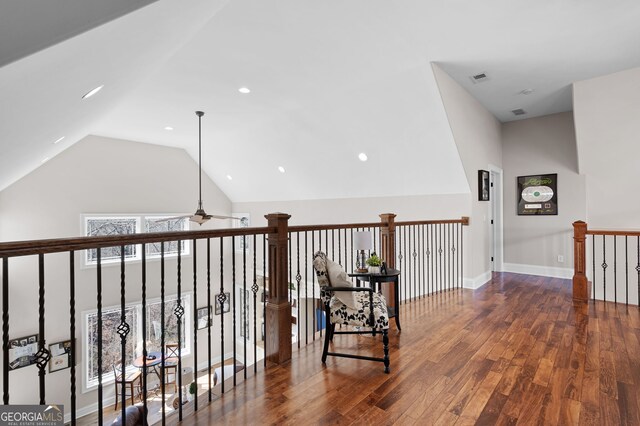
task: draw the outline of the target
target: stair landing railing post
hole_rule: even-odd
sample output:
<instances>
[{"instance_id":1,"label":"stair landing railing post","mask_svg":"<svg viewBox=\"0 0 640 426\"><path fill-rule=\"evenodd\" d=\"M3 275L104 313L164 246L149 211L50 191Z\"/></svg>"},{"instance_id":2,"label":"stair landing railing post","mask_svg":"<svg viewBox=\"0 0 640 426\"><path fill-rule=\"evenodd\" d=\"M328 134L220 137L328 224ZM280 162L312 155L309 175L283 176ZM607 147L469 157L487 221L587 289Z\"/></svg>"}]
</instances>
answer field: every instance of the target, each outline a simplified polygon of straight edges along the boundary
<instances>
[{"instance_id":1,"label":"stair landing railing post","mask_svg":"<svg viewBox=\"0 0 640 426\"><path fill-rule=\"evenodd\" d=\"M580 221L573 222L574 234L574 264L573 287L573 300L576 301L586 302L589 298L589 287L586 272L586 245L587 223Z\"/></svg>"},{"instance_id":2,"label":"stair landing railing post","mask_svg":"<svg viewBox=\"0 0 640 426\"><path fill-rule=\"evenodd\" d=\"M380 229L380 256L384 261L388 268L395 268L395 238L396 240L395 232L396 228L395 223L396 214L390 213L379 214L382 225ZM386 285L381 290L390 307L395 299L394 286Z\"/></svg>"},{"instance_id":3,"label":"stair landing railing post","mask_svg":"<svg viewBox=\"0 0 640 426\"><path fill-rule=\"evenodd\" d=\"M268 269L269 297L266 307L266 340L265 345L267 360L277 364L281 364L291 359L292 351L291 324L291 304L288 298L288 221L291 216L283 213L273 213L264 216L268 222L268 226L277 228L276 233L268 233Z\"/></svg>"}]
</instances>

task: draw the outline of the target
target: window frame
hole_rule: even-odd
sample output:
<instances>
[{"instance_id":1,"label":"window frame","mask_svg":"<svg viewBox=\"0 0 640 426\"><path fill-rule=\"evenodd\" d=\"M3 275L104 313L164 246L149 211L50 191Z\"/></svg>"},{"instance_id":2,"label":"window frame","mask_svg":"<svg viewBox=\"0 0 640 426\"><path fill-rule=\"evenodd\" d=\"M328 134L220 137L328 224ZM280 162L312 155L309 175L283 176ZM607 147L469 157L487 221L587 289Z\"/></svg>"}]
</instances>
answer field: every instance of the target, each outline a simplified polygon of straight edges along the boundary
<instances>
[{"instance_id":1,"label":"window frame","mask_svg":"<svg viewBox=\"0 0 640 426\"><path fill-rule=\"evenodd\" d=\"M82 352L84 361L82 371L82 394L98 389L98 378L93 379L89 379L90 357L90 352L88 335L89 329L89 319L92 315L97 317L97 309L82 311ZM181 339L184 345L181 355L184 357L190 356L192 343L193 325L191 321L185 320L193 317L192 296L192 292L183 292L181 296L184 300L184 306L185 312L182 318L184 324L185 336ZM142 301L126 303L125 308L134 308L137 320L135 324L130 324L132 331L127 338L136 337L134 345L135 348L134 359L141 356L143 344L141 337L142 331ZM113 383L115 378L112 369L104 369L102 376L102 381L103 387L107 384ZM162 299L159 297L146 299L147 310L150 305L160 303ZM120 305L102 307L103 315L105 311L120 311ZM177 300L177 294L165 295L165 303ZM137 367L128 366L127 371L137 371ZM147 334L151 331L147 323Z\"/></svg>"},{"instance_id":2,"label":"window frame","mask_svg":"<svg viewBox=\"0 0 640 426\"><path fill-rule=\"evenodd\" d=\"M130 214L110 213L106 214L81 214L81 231L83 236L88 236L89 222L91 219L104 220L136 219L136 228L134 234L138 234L147 233L146 228L146 222L150 219L156 220L181 216L186 216L186 214L148 213ZM82 258L81 269L94 268L97 266L97 261L89 260L90 250L82 250ZM142 263L142 248L140 243L135 246L135 255L130 257L125 257L125 263ZM191 254L191 240L181 240L182 246L181 257L189 257ZM113 258L111 259L101 259L101 266L107 266L116 265L120 263L120 258ZM152 254L146 253L146 261L156 261L161 258L160 254ZM184 231L191 230L191 225L188 217L182 218ZM165 252L165 259L177 257L177 251Z\"/></svg>"}]
</instances>

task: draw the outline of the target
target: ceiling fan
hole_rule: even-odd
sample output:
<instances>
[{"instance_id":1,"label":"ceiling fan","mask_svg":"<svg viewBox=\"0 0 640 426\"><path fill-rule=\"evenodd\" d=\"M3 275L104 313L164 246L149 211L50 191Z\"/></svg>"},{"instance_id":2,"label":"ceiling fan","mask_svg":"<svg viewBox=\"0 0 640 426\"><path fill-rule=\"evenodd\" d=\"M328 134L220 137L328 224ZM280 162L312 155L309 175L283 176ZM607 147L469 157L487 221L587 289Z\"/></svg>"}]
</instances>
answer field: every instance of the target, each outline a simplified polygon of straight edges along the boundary
<instances>
[{"instance_id":1,"label":"ceiling fan","mask_svg":"<svg viewBox=\"0 0 640 426\"><path fill-rule=\"evenodd\" d=\"M230 216L207 214L203 208L202 197L202 173L201 156L202 152L201 141L201 120L204 112L200 111L196 111L196 115L198 116L199 128L199 145L198 149L199 181L199 192L198 207L196 211L193 215L188 215L166 218L155 221L157 222L161 222L185 218L189 218L190 221L197 223L201 225L211 219L228 219L241 220L241 218Z\"/></svg>"}]
</instances>

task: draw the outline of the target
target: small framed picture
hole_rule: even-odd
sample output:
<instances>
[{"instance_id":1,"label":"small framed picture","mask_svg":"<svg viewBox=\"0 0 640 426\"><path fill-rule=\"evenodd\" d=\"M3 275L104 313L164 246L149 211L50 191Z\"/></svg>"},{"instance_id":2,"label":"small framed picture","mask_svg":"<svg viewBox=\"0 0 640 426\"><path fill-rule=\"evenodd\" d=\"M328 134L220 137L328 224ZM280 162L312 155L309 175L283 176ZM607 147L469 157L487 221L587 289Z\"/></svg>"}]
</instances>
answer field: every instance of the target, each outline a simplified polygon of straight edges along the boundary
<instances>
[{"instance_id":1,"label":"small framed picture","mask_svg":"<svg viewBox=\"0 0 640 426\"><path fill-rule=\"evenodd\" d=\"M226 291L225 296L225 301L223 306L221 308L220 303L216 297L215 308L215 315L221 315L222 313L226 313L230 312L230 293Z\"/></svg>"},{"instance_id":2,"label":"small framed picture","mask_svg":"<svg viewBox=\"0 0 640 426\"><path fill-rule=\"evenodd\" d=\"M38 334L27 336L9 341L9 354L8 358L10 371L29 366L36 363L36 354L38 350Z\"/></svg>"},{"instance_id":3,"label":"small framed picture","mask_svg":"<svg viewBox=\"0 0 640 426\"><path fill-rule=\"evenodd\" d=\"M490 201L490 176L489 171L483 170L478 170L478 201Z\"/></svg>"},{"instance_id":4,"label":"small framed picture","mask_svg":"<svg viewBox=\"0 0 640 426\"><path fill-rule=\"evenodd\" d=\"M211 320L211 306L205 306L207 307L197 308L197 329L200 330L211 326L212 321Z\"/></svg>"},{"instance_id":5,"label":"small framed picture","mask_svg":"<svg viewBox=\"0 0 640 426\"><path fill-rule=\"evenodd\" d=\"M71 340L54 343L49 345L49 349L51 356L49 363L49 371L50 373L70 368L71 364L71 358L72 344Z\"/></svg>"}]
</instances>

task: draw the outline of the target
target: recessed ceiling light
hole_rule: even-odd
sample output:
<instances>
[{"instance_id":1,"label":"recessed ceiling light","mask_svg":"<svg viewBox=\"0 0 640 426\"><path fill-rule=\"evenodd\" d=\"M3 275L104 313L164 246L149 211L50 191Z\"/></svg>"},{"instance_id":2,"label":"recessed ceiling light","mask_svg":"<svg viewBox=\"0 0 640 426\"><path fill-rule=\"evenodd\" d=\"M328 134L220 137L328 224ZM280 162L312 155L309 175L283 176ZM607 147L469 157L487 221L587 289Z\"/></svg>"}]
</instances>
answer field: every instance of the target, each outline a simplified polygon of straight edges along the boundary
<instances>
[{"instance_id":1,"label":"recessed ceiling light","mask_svg":"<svg viewBox=\"0 0 640 426\"><path fill-rule=\"evenodd\" d=\"M52 143L57 144L61 142L61 141L65 139L65 136L63 136L59 138L55 141Z\"/></svg>"},{"instance_id":2,"label":"recessed ceiling light","mask_svg":"<svg viewBox=\"0 0 640 426\"><path fill-rule=\"evenodd\" d=\"M166 126L165 128L164 126L164 130L170 131L174 130L174 128L170 126Z\"/></svg>"},{"instance_id":3,"label":"recessed ceiling light","mask_svg":"<svg viewBox=\"0 0 640 426\"><path fill-rule=\"evenodd\" d=\"M360 153L358 156L359 160L363 162L367 161L368 157L365 153Z\"/></svg>"},{"instance_id":4,"label":"recessed ceiling light","mask_svg":"<svg viewBox=\"0 0 640 426\"><path fill-rule=\"evenodd\" d=\"M285 168L283 166L279 166L278 169L280 173L285 173Z\"/></svg>"},{"instance_id":5,"label":"recessed ceiling light","mask_svg":"<svg viewBox=\"0 0 640 426\"><path fill-rule=\"evenodd\" d=\"M525 95L529 95L533 93L534 91L534 89L528 88L523 90L519 93Z\"/></svg>"},{"instance_id":6,"label":"recessed ceiling light","mask_svg":"<svg viewBox=\"0 0 640 426\"><path fill-rule=\"evenodd\" d=\"M48 157L44 158L41 162L43 164L47 162L47 160L48 162L50 158Z\"/></svg>"},{"instance_id":7,"label":"recessed ceiling light","mask_svg":"<svg viewBox=\"0 0 640 426\"><path fill-rule=\"evenodd\" d=\"M228 180L232 180L232 176L230 175L226 175L226 176Z\"/></svg>"},{"instance_id":8,"label":"recessed ceiling light","mask_svg":"<svg viewBox=\"0 0 640 426\"><path fill-rule=\"evenodd\" d=\"M101 86L95 88L90 91L84 95L83 94L82 99L86 99L94 95L100 91L104 86L105 85L101 85Z\"/></svg>"},{"instance_id":9,"label":"recessed ceiling light","mask_svg":"<svg viewBox=\"0 0 640 426\"><path fill-rule=\"evenodd\" d=\"M246 87L242 87L238 89L239 92L243 94L247 94L251 92L252 91L248 88Z\"/></svg>"}]
</instances>

